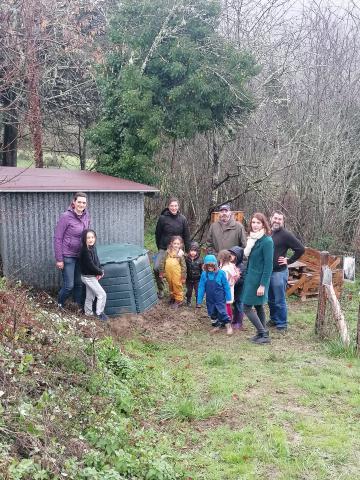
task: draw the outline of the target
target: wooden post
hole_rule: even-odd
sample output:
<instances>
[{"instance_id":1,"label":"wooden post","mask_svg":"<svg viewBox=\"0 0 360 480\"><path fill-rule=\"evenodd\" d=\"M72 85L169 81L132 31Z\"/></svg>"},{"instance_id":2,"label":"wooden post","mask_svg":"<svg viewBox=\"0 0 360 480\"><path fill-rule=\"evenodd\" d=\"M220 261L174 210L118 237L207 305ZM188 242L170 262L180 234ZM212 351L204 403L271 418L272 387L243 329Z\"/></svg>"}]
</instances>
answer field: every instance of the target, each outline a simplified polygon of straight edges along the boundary
<instances>
[{"instance_id":1,"label":"wooden post","mask_svg":"<svg viewBox=\"0 0 360 480\"><path fill-rule=\"evenodd\" d=\"M350 337L344 315L341 309L340 303L337 297L332 283L324 285L327 292L327 296L331 304L333 313L342 341L347 348L350 344Z\"/></svg>"},{"instance_id":2,"label":"wooden post","mask_svg":"<svg viewBox=\"0 0 360 480\"><path fill-rule=\"evenodd\" d=\"M320 280L319 285L318 306L315 327L315 333L319 335L322 339L325 334L325 325L326 303L326 288L323 284L324 267L328 265L329 252L323 250L320 254Z\"/></svg>"},{"instance_id":3,"label":"wooden post","mask_svg":"<svg viewBox=\"0 0 360 480\"><path fill-rule=\"evenodd\" d=\"M360 356L360 303L359 305L358 315L357 330L357 355Z\"/></svg>"}]
</instances>

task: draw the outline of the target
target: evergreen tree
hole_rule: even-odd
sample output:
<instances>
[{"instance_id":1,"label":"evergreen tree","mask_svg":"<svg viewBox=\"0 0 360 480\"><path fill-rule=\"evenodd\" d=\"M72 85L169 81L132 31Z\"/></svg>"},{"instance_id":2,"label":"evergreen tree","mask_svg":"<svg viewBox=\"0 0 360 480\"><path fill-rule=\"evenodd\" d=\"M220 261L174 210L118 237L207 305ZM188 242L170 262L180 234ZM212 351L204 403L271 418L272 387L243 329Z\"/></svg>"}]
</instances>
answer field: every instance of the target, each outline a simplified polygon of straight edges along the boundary
<instances>
[{"instance_id":1,"label":"evergreen tree","mask_svg":"<svg viewBox=\"0 0 360 480\"><path fill-rule=\"evenodd\" d=\"M138 181L154 182L157 176L151 167L154 154L170 139L190 138L198 134L223 127L229 120L236 121L253 107L253 103L244 85L249 78L256 74L256 66L251 56L236 49L218 33L220 17L220 1L214 0L123 0L111 24L110 35L113 47L107 58L100 80L104 105L102 118L90 135L97 157L97 170L106 173Z\"/></svg>"}]
</instances>

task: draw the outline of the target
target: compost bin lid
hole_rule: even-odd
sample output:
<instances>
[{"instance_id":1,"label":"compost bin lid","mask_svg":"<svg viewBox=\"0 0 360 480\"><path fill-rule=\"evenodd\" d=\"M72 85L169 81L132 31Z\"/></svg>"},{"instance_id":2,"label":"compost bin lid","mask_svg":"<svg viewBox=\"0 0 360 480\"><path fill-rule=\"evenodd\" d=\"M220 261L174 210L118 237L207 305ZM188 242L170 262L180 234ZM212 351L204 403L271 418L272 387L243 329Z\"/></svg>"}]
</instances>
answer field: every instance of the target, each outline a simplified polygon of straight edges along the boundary
<instances>
[{"instance_id":1,"label":"compost bin lid","mask_svg":"<svg viewBox=\"0 0 360 480\"><path fill-rule=\"evenodd\" d=\"M98 245L97 248L98 256L101 264L103 265L109 263L121 263L131 261L138 258L139 256L147 254L147 250L142 247L128 243L122 244L113 243L115 244L102 245Z\"/></svg>"}]
</instances>

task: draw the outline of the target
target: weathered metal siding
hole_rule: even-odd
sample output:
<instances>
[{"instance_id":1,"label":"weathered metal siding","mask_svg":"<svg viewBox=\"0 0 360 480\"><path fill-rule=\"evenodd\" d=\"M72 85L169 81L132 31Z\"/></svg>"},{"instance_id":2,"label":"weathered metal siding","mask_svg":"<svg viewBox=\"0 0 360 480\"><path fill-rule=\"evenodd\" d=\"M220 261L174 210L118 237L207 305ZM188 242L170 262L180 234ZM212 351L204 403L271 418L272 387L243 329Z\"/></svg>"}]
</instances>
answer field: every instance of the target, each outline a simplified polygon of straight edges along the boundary
<instances>
[{"instance_id":1,"label":"weathered metal siding","mask_svg":"<svg viewBox=\"0 0 360 480\"><path fill-rule=\"evenodd\" d=\"M43 288L51 288L58 287L60 283L60 274L55 268L53 245L53 235L56 224L60 216L69 206L72 195L65 193L0 193L0 217L1 225L0 244L4 275ZM144 195L140 193L122 193L90 192L88 196L88 206L91 216L91 227L96 230L99 243L132 243L143 247L144 233Z\"/></svg>"}]
</instances>

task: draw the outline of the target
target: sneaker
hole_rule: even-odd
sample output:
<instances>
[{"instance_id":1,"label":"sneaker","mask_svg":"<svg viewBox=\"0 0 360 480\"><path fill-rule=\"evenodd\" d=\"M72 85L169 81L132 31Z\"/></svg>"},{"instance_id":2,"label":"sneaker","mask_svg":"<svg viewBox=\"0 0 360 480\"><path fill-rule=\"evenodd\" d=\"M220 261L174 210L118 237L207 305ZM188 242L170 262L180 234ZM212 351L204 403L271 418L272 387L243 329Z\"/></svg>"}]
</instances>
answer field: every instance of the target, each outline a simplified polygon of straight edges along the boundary
<instances>
[{"instance_id":1,"label":"sneaker","mask_svg":"<svg viewBox=\"0 0 360 480\"><path fill-rule=\"evenodd\" d=\"M98 315L96 315L98 319L102 321L106 321L108 320L108 316L103 312Z\"/></svg>"},{"instance_id":2,"label":"sneaker","mask_svg":"<svg viewBox=\"0 0 360 480\"><path fill-rule=\"evenodd\" d=\"M233 329L230 323L227 323L226 326L226 334L230 336L231 335L233 334Z\"/></svg>"}]
</instances>

